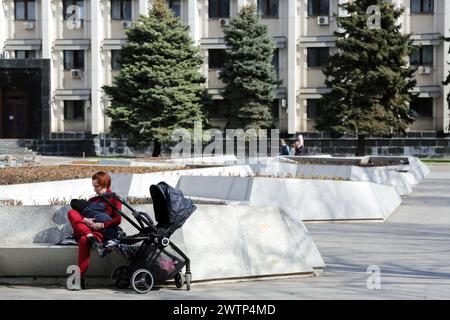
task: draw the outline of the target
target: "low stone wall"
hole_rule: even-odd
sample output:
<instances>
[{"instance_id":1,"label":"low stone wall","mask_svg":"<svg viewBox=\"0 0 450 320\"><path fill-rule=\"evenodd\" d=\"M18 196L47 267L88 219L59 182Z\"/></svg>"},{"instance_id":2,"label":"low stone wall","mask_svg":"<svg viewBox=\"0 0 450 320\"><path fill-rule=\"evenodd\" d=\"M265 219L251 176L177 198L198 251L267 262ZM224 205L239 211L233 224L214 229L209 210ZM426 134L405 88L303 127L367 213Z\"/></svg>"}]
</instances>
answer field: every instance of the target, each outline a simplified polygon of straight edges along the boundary
<instances>
[{"instance_id":1,"label":"low stone wall","mask_svg":"<svg viewBox=\"0 0 450 320\"><path fill-rule=\"evenodd\" d=\"M393 187L362 181L345 181L273 178L257 177L218 177L182 176L179 180L177 186L185 195L190 197L225 200L238 203L242 205L264 205L277 207L294 219L306 221L366 220L376 220L383 221L389 217L401 203L401 198Z\"/></svg>"},{"instance_id":2,"label":"low stone wall","mask_svg":"<svg viewBox=\"0 0 450 320\"><path fill-rule=\"evenodd\" d=\"M199 205L197 209L182 227L174 233L171 239L191 260L193 280L205 280L290 274L313 274L315 268L323 268L325 264L306 228L301 221L293 219L278 209L271 207L254 207ZM67 266L77 263L78 248L74 246L59 246L53 245L72 232L67 222L68 206L38 206L35 207L0 208L0 283L10 277L67 277ZM115 267L125 264L126 260L117 253L113 253L104 258L100 258L92 251L92 259L87 275L95 277L109 277ZM138 232L124 219L121 225L129 236ZM151 205L134 206L136 210L147 212L154 218L153 210Z\"/></svg>"},{"instance_id":3,"label":"low stone wall","mask_svg":"<svg viewBox=\"0 0 450 320\"><path fill-rule=\"evenodd\" d=\"M26 146L43 155L66 156L82 156L83 152L88 156L99 156L103 155L112 156L125 155L123 156L144 155L151 155L153 151L152 143L148 148L137 150L127 145L127 141L124 139L113 138L109 137L105 140L100 136L95 137L85 137L82 139L63 139L59 140L54 137L52 140L26 140ZM450 137L437 137L436 133L432 132L428 134L424 133L415 135L411 133L408 137L380 138L367 138L365 151L367 155L389 156L411 156L429 158L437 158L450 156ZM357 139L352 137L346 137L335 139L329 137L329 135L317 133L303 134L305 138L305 145L304 154L310 155L325 154L331 154L335 156L352 156L356 154ZM161 151L163 156L171 156L171 150L169 146L163 146ZM295 140L289 137L285 139L288 144L293 144ZM226 141L224 141L222 153L225 154ZM270 146L270 140L267 145Z\"/></svg>"},{"instance_id":4,"label":"low stone wall","mask_svg":"<svg viewBox=\"0 0 450 320\"><path fill-rule=\"evenodd\" d=\"M365 152L367 155L388 156L408 156L426 158L440 158L450 156L450 138L394 138L384 139L370 138L366 140ZM318 139L310 138L305 140L305 145L304 154L310 155L321 154L331 154L337 156L351 156L356 154L357 144L357 139L328 139L324 138ZM289 142L294 142L294 140Z\"/></svg>"},{"instance_id":5,"label":"low stone wall","mask_svg":"<svg viewBox=\"0 0 450 320\"><path fill-rule=\"evenodd\" d=\"M311 176L324 177L328 179L341 178L344 180L359 181L366 181L391 186L395 188L399 195L404 195L408 194L412 191L411 182L412 181L405 176L411 173L407 172L398 172L403 168L390 168L368 167L333 165L312 165L304 164L284 163L280 161L273 161L267 165L262 173L268 175L291 176L300 176L307 177Z\"/></svg>"},{"instance_id":6,"label":"low stone wall","mask_svg":"<svg viewBox=\"0 0 450 320\"><path fill-rule=\"evenodd\" d=\"M409 157L408 164L400 166L394 166L370 168L363 168L357 167L352 169L348 166L337 166L321 165L312 169L304 165L284 165L280 167L280 162L284 158L267 158L265 163L245 165L235 165L183 170L159 172L142 174L112 174L112 188L120 197L149 197L149 186L164 181L175 188L180 177L184 175L195 176L246 176L262 174L266 174L277 177L282 176L287 172L293 175L310 173L331 178L336 177L341 177L345 179L360 181L369 181L394 186L401 195L410 191L408 185L416 184L428 174L428 168L417 158ZM90 179L75 179L71 180L0 186L0 194L3 199L19 200L25 205L47 205L53 203L52 200L67 201L73 198L88 198L94 195Z\"/></svg>"}]
</instances>

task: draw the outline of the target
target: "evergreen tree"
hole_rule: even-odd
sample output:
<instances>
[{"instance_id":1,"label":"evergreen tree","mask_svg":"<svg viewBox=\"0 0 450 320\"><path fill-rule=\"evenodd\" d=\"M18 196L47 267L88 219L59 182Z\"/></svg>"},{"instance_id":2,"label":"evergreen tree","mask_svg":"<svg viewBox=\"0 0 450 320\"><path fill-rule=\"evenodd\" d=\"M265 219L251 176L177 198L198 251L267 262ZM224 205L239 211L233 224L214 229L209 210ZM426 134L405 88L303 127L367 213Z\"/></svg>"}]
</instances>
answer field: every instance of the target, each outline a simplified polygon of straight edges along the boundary
<instances>
[{"instance_id":1,"label":"evergreen tree","mask_svg":"<svg viewBox=\"0 0 450 320\"><path fill-rule=\"evenodd\" d=\"M205 79L200 72L202 59L189 34L188 28L178 17L174 17L173 13L167 6L164 0L156 0L151 9L148 16L141 15L136 26L127 31L128 43L123 47L119 61L121 72L113 81L112 86L105 86L104 90L112 99L108 114L111 118L111 131L113 135L127 134L131 145L139 147L148 146L151 141L155 142L154 156L159 155L159 148L161 143L170 141L172 131L181 127L192 131L194 121L203 121L203 103L206 98L206 91L203 85Z\"/></svg>"},{"instance_id":2,"label":"evergreen tree","mask_svg":"<svg viewBox=\"0 0 450 320\"><path fill-rule=\"evenodd\" d=\"M258 129L266 129L272 127L272 120L271 107L275 98L275 89L279 83L272 62L275 45L268 33L267 26L262 23L254 3L239 8L238 15L231 20L230 27L225 30L225 40L228 46L225 65L220 77L226 85L224 95L224 99L227 106L227 128Z\"/></svg>"},{"instance_id":3,"label":"evergreen tree","mask_svg":"<svg viewBox=\"0 0 450 320\"><path fill-rule=\"evenodd\" d=\"M414 76L415 68L408 66L407 59L415 50L409 35L404 35L400 33L401 25L397 24L397 20L402 14L405 9L397 9L393 5L382 0L361 0L338 5L348 14L340 17L336 16L337 23L341 30L335 32L337 53L330 57L328 64L324 71L326 78L326 84L332 91L323 95L322 102L326 110L318 119L316 129L338 134L352 133L358 136L357 155L364 155L365 138L370 135L388 136L400 133L404 134L406 129L413 121L409 107L409 103L413 96L410 91L416 84ZM377 5L380 9L381 14L380 27L374 29L367 27L370 16L366 12L370 5Z\"/></svg>"}]
</instances>

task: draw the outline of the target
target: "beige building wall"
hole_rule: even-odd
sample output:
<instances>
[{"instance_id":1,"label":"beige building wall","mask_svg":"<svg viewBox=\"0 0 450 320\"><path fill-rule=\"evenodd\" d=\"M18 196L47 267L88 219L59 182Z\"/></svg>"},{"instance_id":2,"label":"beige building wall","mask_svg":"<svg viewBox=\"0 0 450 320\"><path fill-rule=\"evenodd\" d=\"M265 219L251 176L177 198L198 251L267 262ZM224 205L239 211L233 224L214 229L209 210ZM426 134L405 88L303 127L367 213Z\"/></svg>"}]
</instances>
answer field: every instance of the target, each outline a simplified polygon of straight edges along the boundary
<instances>
[{"instance_id":1,"label":"beige building wall","mask_svg":"<svg viewBox=\"0 0 450 320\"><path fill-rule=\"evenodd\" d=\"M153 0L133 0L131 21L111 20L111 0L84 0L84 20L81 28L72 30L67 27L67 20L63 19L63 6L61 0L56 0L46 3L36 0L36 19L32 28L23 26L27 21L14 21L14 0L3 0L0 5L0 53L6 53L13 59L15 50L36 50L38 58L52 59L51 108L51 132L87 131L97 134L108 130L109 120L104 120L104 112L108 102L100 88L106 84L110 84L118 72L111 69L111 50L119 50L126 40L125 32L130 23L136 23L139 13L145 14L152 4ZM346 0L330 0L330 13L326 17L329 23L320 23L318 16L308 16L308 0L279 0L278 17L262 19L277 44L279 52L279 78L282 82L278 91L279 106L278 110L279 118L277 125L281 130L290 134L314 130L314 119L307 119L307 99L319 99L326 90L321 67L307 67L307 49L313 47L330 48L330 55L335 51L333 33L337 28L333 13L337 12L338 4ZM405 7L405 14L398 20L403 24L402 31L411 34L416 45L432 45L434 49L433 64L429 73L417 72L417 91L420 97L433 99L433 117L419 119L411 126L410 130L439 130L448 131L449 111L445 98L450 89L442 87L442 82L448 74L449 44L443 42L441 36L450 36L450 1L435 0L435 14L414 14L410 12L410 0L393 0L396 5ZM224 85L218 77L219 70L208 68L208 49L225 49L223 28L219 18L208 18L208 0L181 0L181 20L188 24L195 44L199 46L204 62L201 71L207 79L206 85L214 99L221 99L220 92ZM73 79L71 70L64 70L64 50L84 50L84 66L81 79ZM64 100L82 100L85 110L85 120L77 123L64 121ZM230 17L225 19L232 18L247 0L230 0Z\"/></svg>"}]
</instances>

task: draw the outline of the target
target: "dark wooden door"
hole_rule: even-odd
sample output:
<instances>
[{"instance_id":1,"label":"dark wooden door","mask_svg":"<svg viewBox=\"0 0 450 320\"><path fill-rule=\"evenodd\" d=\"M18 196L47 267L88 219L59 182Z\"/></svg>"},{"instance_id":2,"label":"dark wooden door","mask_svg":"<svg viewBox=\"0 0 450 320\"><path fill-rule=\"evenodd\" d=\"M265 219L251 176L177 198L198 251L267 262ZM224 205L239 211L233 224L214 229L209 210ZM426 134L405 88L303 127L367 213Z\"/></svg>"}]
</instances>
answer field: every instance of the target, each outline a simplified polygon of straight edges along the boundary
<instances>
[{"instance_id":1,"label":"dark wooden door","mask_svg":"<svg viewBox=\"0 0 450 320\"><path fill-rule=\"evenodd\" d=\"M4 95L4 100L2 116L3 118L3 138L26 138L28 133L28 106L27 99L26 95L24 91L14 90L7 90Z\"/></svg>"}]
</instances>

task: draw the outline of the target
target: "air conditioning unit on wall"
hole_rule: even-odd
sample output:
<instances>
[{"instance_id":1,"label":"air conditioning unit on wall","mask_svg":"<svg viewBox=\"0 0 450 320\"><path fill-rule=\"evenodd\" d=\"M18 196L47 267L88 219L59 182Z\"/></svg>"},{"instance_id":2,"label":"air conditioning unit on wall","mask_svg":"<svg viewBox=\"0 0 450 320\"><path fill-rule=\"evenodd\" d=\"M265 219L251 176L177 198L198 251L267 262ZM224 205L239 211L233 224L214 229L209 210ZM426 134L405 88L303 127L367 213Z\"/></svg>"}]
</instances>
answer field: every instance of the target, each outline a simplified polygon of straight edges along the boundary
<instances>
[{"instance_id":1,"label":"air conditioning unit on wall","mask_svg":"<svg viewBox=\"0 0 450 320\"><path fill-rule=\"evenodd\" d=\"M329 17L327 16L319 16L317 19L317 24L323 26L329 25Z\"/></svg>"},{"instance_id":2,"label":"air conditioning unit on wall","mask_svg":"<svg viewBox=\"0 0 450 320\"><path fill-rule=\"evenodd\" d=\"M34 28L34 22L31 21L27 21L23 23L23 28L26 30L33 30Z\"/></svg>"},{"instance_id":3,"label":"air conditioning unit on wall","mask_svg":"<svg viewBox=\"0 0 450 320\"><path fill-rule=\"evenodd\" d=\"M219 18L219 23L220 27L225 27L230 25L230 19L222 18L220 20Z\"/></svg>"},{"instance_id":4,"label":"air conditioning unit on wall","mask_svg":"<svg viewBox=\"0 0 450 320\"><path fill-rule=\"evenodd\" d=\"M132 21L122 21L122 28L124 29L128 29L132 28Z\"/></svg>"},{"instance_id":5,"label":"air conditioning unit on wall","mask_svg":"<svg viewBox=\"0 0 450 320\"><path fill-rule=\"evenodd\" d=\"M431 74L431 67L427 66L420 66L418 69L418 73L421 74Z\"/></svg>"},{"instance_id":6,"label":"air conditioning unit on wall","mask_svg":"<svg viewBox=\"0 0 450 320\"><path fill-rule=\"evenodd\" d=\"M82 77L82 70L78 69L72 69L71 71L71 75L72 79L81 79Z\"/></svg>"}]
</instances>

